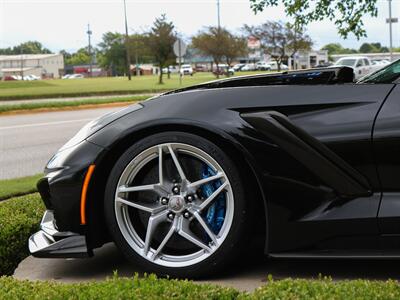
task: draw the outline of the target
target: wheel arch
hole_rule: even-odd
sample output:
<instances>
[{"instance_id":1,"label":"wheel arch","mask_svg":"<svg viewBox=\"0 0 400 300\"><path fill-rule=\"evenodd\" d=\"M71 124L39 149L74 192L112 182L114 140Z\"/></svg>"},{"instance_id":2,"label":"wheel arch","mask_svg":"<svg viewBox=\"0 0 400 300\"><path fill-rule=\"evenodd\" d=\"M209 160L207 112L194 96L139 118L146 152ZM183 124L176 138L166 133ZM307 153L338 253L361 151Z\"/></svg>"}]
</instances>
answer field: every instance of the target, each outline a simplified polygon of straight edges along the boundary
<instances>
[{"instance_id":1,"label":"wheel arch","mask_svg":"<svg viewBox=\"0 0 400 300\"><path fill-rule=\"evenodd\" d=\"M96 161L96 171L89 189L87 208L86 207L88 218L87 235L89 247L94 248L99 247L110 239L107 230L104 220L104 194L107 180L113 166L118 159L128 147L147 136L159 133L171 131L176 131L194 134L204 138L210 141L222 149L235 164L238 169L245 172L240 176L245 183L246 193L250 193L251 198L256 199L255 205L262 205L264 210L256 209L257 215L257 222L262 226L256 226L262 230L259 233L263 240L263 246L267 247L268 241L267 203L265 194L259 179L256 164L252 161L252 157L239 142L230 135L216 128L212 129L194 125L172 124L150 126L131 132L118 140L109 150Z\"/></svg>"}]
</instances>

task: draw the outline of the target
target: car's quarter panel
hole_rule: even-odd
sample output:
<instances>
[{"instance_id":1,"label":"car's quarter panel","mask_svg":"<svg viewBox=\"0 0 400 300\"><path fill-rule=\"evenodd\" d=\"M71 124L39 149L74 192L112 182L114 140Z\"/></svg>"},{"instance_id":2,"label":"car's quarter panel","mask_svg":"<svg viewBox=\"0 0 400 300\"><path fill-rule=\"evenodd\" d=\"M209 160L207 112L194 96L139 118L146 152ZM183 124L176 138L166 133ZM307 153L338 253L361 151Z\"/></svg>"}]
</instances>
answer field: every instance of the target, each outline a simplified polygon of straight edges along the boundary
<instances>
[{"instance_id":1,"label":"car's quarter panel","mask_svg":"<svg viewBox=\"0 0 400 300\"><path fill-rule=\"evenodd\" d=\"M145 102L142 110L126 115L115 121L88 138L90 142L111 150L122 142L133 143L142 136L141 132L162 131L171 128L184 131L193 128L201 128L203 132L216 135L238 149L250 164L257 176L266 197L268 217L268 251L273 252L298 250L313 246L338 247L343 246L336 240L354 236L374 237L377 233L376 217L380 198L379 183L372 153L371 136L373 121L380 106L392 88L392 85L370 85L344 84L334 85L261 86L195 90L165 95L153 100ZM297 158L280 147L266 134L260 132L244 119L240 114L275 111L287 116L292 123L326 146L363 177L368 184L371 196L365 195L342 197L316 174L312 172ZM350 242L343 247L355 247Z\"/></svg>"},{"instance_id":2,"label":"car's quarter panel","mask_svg":"<svg viewBox=\"0 0 400 300\"><path fill-rule=\"evenodd\" d=\"M400 88L397 84L385 102L376 119L373 136L373 140L374 148L382 190L382 200L379 212L379 226L382 234L400 234L400 182L399 178L400 170ZM397 243L396 247L400 246Z\"/></svg>"}]
</instances>

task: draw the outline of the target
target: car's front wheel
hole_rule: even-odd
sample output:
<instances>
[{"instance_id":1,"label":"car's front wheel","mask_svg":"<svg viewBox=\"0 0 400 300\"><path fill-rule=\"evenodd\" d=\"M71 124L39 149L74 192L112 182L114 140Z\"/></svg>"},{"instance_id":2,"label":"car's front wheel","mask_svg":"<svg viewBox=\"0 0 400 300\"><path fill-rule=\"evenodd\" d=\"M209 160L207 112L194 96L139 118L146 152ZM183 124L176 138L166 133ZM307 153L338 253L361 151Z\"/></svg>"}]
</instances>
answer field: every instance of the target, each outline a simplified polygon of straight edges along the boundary
<instances>
[{"instance_id":1,"label":"car's front wheel","mask_svg":"<svg viewBox=\"0 0 400 300\"><path fill-rule=\"evenodd\" d=\"M244 189L237 169L229 157L216 145L200 137L190 134L178 132L168 132L147 137L129 148L119 159L112 170L106 187L105 214L109 230L116 244L129 260L147 271L179 277L197 277L206 275L219 270L234 259L246 245L247 231L252 215L244 198Z\"/></svg>"}]
</instances>

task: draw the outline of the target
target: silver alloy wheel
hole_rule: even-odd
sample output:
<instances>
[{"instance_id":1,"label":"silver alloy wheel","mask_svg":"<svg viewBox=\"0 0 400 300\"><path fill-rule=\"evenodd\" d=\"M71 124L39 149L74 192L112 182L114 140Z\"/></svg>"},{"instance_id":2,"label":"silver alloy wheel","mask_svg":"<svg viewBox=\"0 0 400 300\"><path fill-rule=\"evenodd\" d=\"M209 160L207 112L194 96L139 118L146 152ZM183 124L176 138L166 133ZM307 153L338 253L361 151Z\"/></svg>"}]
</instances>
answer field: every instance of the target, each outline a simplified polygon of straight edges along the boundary
<instances>
[{"instance_id":1,"label":"silver alloy wheel","mask_svg":"<svg viewBox=\"0 0 400 300\"><path fill-rule=\"evenodd\" d=\"M214 253L224 241L229 232L232 224L234 208L234 197L228 178L222 168L212 157L202 150L191 145L180 143L167 143L150 147L139 154L129 163L120 176L115 195L115 212L117 223L122 234L132 249L139 255L153 263L168 267L184 267L199 263ZM190 182L186 175L179 159L180 155L193 158L205 164L213 170L214 175ZM225 214L222 225L217 233L214 233L202 216L206 210L221 195L225 195ZM158 183L133 186L129 185L144 167L158 158ZM193 253L165 253L164 248L173 235L178 235L195 246ZM132 208L149 214L145 236L140 236L129 213ZM151 192L158 196L159 200L146 204L128 198L129 194L144 191ZM173 182L164 175L164 161L167 156L171 159L180 178L179 182ZM204 185L217 181L221 184L204 200L195 193ZM163 237L156 247L151 246L160 223L170 223L168 231L163 233ZM191 230L192 221L201 228L207 237L207 242Z\"/></svg>"}]
</instances>

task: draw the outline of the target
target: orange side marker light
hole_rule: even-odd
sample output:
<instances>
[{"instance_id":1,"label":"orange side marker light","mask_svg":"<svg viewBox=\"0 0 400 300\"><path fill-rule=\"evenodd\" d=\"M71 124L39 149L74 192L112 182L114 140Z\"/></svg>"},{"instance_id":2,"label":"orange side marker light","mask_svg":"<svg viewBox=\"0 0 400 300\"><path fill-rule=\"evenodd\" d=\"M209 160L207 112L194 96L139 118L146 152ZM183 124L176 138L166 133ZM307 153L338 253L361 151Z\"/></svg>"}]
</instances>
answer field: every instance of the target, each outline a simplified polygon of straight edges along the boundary
<instances>
[{"instance_id":1,"label":"orange side marker light","mask_svg":"<svg viewBox=\"0 0 400 300\"><path fill-rule=\"evenodd\" d=\"M91 164L88 169L86 174L85 177L82 189L81 196L80 211L81 223L82 225L86 225L86 204L88 187L90 180L95 168L95 164Z\"/></svg>"}]
</instances>

